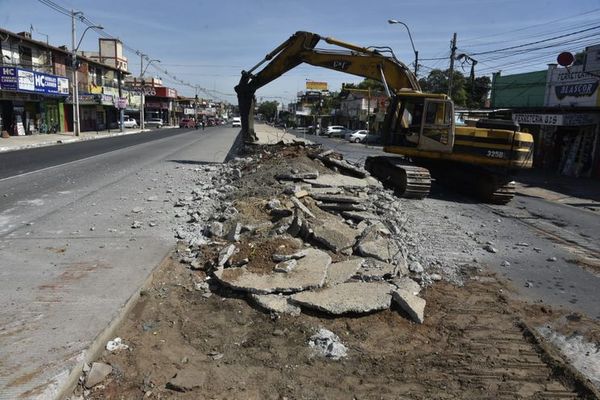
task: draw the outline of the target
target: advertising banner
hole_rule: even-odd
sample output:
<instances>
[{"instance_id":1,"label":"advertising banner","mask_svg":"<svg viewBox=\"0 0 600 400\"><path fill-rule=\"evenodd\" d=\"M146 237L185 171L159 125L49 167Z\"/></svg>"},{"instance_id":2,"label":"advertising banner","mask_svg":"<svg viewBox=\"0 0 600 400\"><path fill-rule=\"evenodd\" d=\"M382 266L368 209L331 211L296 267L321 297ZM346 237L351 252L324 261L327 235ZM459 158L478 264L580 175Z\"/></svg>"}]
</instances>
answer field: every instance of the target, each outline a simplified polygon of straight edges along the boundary
<instances>
[{"instance_id":1,"label":"advertising banner","mask_svg":"<svg viewBox=\"0 0 600 400\"><path fill-rule=\"evenodd\" d=\"M69 82L67 78L57 76L13 67L0 67L0 89L5 90L40 93L40 94L65 95L69 95Z\"/></svg>"},{"instance_id":2,"label":"advertising banner","mask_svg":"<svg viewBox=\"0 0 600 400\"><path fill-rule=\"evenodd\" d=\"M307 81L306 82L306 89L308 90L327 91L328 89L328 84L327 82Z\"/></svg>"}]
</instances>

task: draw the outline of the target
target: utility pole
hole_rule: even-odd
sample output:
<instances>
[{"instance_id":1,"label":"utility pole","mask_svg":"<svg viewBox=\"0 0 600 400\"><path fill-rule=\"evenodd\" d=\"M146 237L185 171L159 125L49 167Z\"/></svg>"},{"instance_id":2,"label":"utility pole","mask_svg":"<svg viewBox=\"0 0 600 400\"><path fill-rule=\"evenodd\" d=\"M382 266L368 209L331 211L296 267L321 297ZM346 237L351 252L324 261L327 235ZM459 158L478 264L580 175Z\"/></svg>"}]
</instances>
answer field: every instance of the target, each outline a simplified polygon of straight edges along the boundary
<instances>
[{"instance_id":1,"label":"utility pole","mask_svg":"<svg viewBox=\"0 0 600 400\"><path fill-rule=\"evenodd\" d=\"M454 65L455 55L457 47L456 46L457 35L458 34L454 33L453 38L451 42L451 47L450 66L449 70L448 91L448 95L451 99L452 95L452 89L453 79Z\"/></svg>"},{"instance_id":2,"label":"utility pole","mask_svg":"<svg viewBox=\"0 0 600 400\"><path fill-rule=\"evenodd\" d=\"M143 132L144 126L144 108L145 92L143 76L144 71L143 68L143 62L144 58L146 55L142 53L140 53L141 60L140 67L140 91L141 95L140 106L140 127Z\"/></svg>"},{"instance_id":3,"label":"utility pole","mask_svg":"<svg viewBox=\"0 0 600 400\"><path fill-rule=\"evenodd\" d=\"M77 13L73 10L71 10L72 24L72 66L73 76L72 80L73 88L72 92L73 98L73 130L75 136L79 136L80 132L79 119L79 109L78 86L77 66L76 55L76 47L75 17Z\"/></svg>"}]
</instances>

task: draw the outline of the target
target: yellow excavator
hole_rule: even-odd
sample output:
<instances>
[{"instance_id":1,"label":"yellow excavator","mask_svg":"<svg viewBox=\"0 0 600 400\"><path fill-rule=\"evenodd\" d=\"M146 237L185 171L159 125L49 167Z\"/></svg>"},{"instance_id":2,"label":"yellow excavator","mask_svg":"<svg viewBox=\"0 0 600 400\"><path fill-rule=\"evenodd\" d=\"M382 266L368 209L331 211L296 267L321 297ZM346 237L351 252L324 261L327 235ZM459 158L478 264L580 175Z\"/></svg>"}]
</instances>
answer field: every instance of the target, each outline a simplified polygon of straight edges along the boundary
<instances>
[{"instance_id":1,"label":"yellow excavator","mask_svg":"<svg viewBox=\"0 0 600 400\"><path fill-rule=\"evenodd\" d=\"M271 52L260 62L248 71L242 71L240 82L235 88L237 94L242 126L242 134L247 142L255 141L254 122L255 91L299 65L305 63L379 81L383 84L389 98L384 121L380 126L384 152L394 156L369 157L365 163L365 168L384 183L395 188L398 194L412 198L424 198L429 194L432 174L435 179L475 194L484 201L504 205L514 197L515 187L512 178L518 170L532 167L533 136L529 133L519 132L519 125L510 120L488 119L479 120L476 126L455 126L453 101L444 94L423 93L416 77L405 64L398 60L389 47L362 47L309 32L299 31ZM327 43L342 49L317 49L316 45L322 39ZM264 67L256 72L265 63Z\"/></svg>"}]
</instances>

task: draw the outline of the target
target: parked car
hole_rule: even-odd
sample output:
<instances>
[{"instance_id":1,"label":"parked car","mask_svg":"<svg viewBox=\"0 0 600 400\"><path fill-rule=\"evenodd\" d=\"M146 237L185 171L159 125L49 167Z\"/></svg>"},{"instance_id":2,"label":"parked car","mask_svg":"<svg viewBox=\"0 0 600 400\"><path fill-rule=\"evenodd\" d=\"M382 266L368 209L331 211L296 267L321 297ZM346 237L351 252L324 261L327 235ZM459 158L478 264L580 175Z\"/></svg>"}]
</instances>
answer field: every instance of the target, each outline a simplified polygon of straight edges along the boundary
<instances>
[{"instance_id":1,"label":"parked car","mask_svg":"<svg viewBox=\"0 0 600 400\"><path fill-rule=\"evenodd\" d=\"M128 116L125 116L124 118L123 127L126 128L137 128L138 126L137 120ZM118 121L118 125L120 126L120 121Z\"/></svg>"},{"instance_id":2,"label":"parked car","mask_svg":"<svg viewBox=\"0 0 600 400\"><path fill-rule=\"evenodd\" d=\"M351 132L351 131L343 126L334 125L327 127L327 136L331 138L332 137L339 137L344 138L346 134L346 133Z\"/></svg>"},{"instance_id":3,"label":"parked car","mask_svg":"<svg viewBox=\"0 0 600 400\"><path fill-rule=\"evenodd\" d=\"M346 137L347 140L353 143L357 143L362 142L365 137L367 136L368 132L367 130L355 130L357 131L350 132Z\"/></svg>"},{"instance_id":4,"label":"parked car","mask_svg":"<svg viewBox=\"0 0 600 400\"><path fill-rule=\"evenodd\" d=\"M153 127L160 128L164 125L163 122L162 118L150 118L145 122L145 126L148 127Z\"/></svg>"},{"instance_id":5,"label":"parked car","mask_svg":"<svg viewBox=\"0 0 600 400\"><path fill-rule=\"evenodd\" d=\"M312 127L297 127L293 129L294 131L295 132L301 134L311 133Z\"/></svg>"},{"instance_id":6,"label":"parked car","mask_svg":"<svg viewBox=\"0 0 600 400\"><path fill-rule=\"evenodd\" d=\"M232 121L232 127L241 127L241 118L239 117L234 117Z\"/></svg>"},{"instance_id":7,"label":"parked car","mask_svg":"<svg viewBox=\"0 0 600 400\"><path fill-rule=\"evenodd\" d=\"M196 123L194 119L189 118L185 118L180 121L179 126L181 128L194 128L196 127Z\"/></svg>"},{"instance_id":8,"label":"parked car","mask_svg":"<svg viewBox=\"0 0 600 400\"><path fill-rule=\"evenodd\" d=\"M381 144L382 142L382 138L380 134L377 134L372 132L368 132L364 138L362 139L361 143L370 144Z\"/></svg>"}]
</instances>

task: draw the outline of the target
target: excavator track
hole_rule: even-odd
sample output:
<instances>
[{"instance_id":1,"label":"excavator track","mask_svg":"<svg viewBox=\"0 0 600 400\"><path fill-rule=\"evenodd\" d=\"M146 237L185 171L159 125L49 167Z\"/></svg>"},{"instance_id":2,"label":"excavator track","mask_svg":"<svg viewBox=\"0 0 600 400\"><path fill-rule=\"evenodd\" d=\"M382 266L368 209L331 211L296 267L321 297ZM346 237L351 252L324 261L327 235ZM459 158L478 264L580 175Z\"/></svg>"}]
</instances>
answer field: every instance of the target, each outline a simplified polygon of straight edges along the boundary
<instances>
[{"instance_id":1,"label":"excavator track","mask_svg":"<svg viewBox=\"0 0 600 400\"><path fill-rule=\"evenodd\" d=\"M485 190L481 194L481 198L485 201L489 203L495 204L504 205L510 202L514 197L516 193L516 186L514 181L510 181L508 182L498 182L489 189Z\"/></svg>"},{"instance_id":2,"label":"excavator track","mask_svg":"<svg viewBox=\"0 0 600 400\"><path fill-rule=\"evenodd\" d=\"M365 162L365 169L378 179L385 185L394 189L397 195L405 198L422 199L429 195L431 184L431 177L428 169L410 164L403 160L397 157L375 156L377 157L368 157Z\"/></svg>"}]
</instances>

